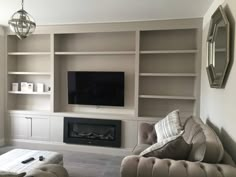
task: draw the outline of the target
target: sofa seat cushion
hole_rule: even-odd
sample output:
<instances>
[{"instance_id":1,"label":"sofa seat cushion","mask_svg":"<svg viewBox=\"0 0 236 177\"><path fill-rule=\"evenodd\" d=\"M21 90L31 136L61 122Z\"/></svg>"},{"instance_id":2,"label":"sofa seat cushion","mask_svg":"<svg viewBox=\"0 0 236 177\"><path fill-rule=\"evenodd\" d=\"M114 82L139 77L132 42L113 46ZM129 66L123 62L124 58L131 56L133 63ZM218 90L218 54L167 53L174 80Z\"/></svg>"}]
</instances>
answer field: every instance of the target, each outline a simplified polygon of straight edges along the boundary
<instances>
[{"instance_id":1,"label":"sofa seat cushion","mask_svg":"<svg viewBox=\"0 0 236 177\"><path fill-rule=\"evenodd\" d=\"M214 131L207 125L202 122L200 118L190 117L186 122L184 126L184 128L185 132L183 136L186 141L190 144L192 144L192 148L189 155L188 160L191 161L200 161L210 163L218 163L222 160L224 153L224 149L222 144L220 140Z\"/></svg>"},{"instance_id":2,"label":"sofa seat cushion","mask_svg":"<svg viewBox=\"0 0 236 177\"><path fill-rule=\"evenodd\" d=\"M182 128L181 123L179 115L179 110L176 110L170 113L163 119L155 124L155 129L157 136L157 142L161 142L166 139L177 135L183 130L183 126Z\"/></svg>"},{"instance_id":3,"label":"sofa seat cushion","mask_svg":"<svg viewBox=\"0 0 236 177\"><path fill-rule=\"evenodd\" d=\"M20 173L20 174L9 172L4 171L0 171L0 177L23 177L27 174L25 173Z\"/></svg>"},{"instance_id":4,"label":"sofa seat cushion","mask_svg":"<svg viewBox=\"0 0 236 177\"><path fill-rule=\"evenodd\" d=\"M28 173L26 177L69 177L67 170L62 166L61 165L51 164L47 164L45 165L44 165L36 169L35 169Z\"/></svg>"}]
</instances>

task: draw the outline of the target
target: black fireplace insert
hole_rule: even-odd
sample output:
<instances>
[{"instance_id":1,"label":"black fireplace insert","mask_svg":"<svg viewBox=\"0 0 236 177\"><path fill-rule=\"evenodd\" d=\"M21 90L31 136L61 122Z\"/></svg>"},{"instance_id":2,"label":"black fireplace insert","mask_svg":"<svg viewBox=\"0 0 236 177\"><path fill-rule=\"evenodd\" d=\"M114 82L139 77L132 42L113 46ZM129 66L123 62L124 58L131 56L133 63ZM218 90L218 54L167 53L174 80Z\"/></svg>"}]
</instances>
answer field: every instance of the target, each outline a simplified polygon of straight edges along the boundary
<instances>
[{"instance_id":1,"label":"black fireplace insert","mask_svg":"<svg viewBox=\"0 0 236 177\"><path fill-rule=\"evenodd\" d=\"M64 120L64 143L75 144L94 145L101 146L116 147L120 147L121 145L121 121L119 120L109 120L99 119L77 118L73 118L65 117Z\"/></svg>"}]
</instances>

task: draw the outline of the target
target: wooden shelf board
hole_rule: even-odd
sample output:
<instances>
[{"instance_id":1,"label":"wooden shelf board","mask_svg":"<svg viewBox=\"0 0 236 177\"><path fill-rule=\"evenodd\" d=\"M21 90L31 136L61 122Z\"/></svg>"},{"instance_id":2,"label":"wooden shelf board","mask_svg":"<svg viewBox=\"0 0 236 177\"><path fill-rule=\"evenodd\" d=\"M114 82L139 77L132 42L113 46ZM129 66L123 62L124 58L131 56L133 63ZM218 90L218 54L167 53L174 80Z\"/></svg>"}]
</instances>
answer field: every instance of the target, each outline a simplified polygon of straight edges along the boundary
<instances>
[{"instance_id":1,"label":"wooden shelf board","mask_svg":"<svg viewBox=\"0 0 236 177\"><path fill-rule=\"evenodd\" d=\"M159 121L165 117L166 116L160 117L162 116L152 117L139 116L137 119L139 121L155 121L155 122Z\"/></svg>"},{"instance_id":2,"label":"wooden shelf board","mask_svg":"<svg viewBox=\"0 0 236 177\"><path fill-rule=\"evenodd\" d=\"M148 51L140 51L140 54L168 54L183 53L196 53L199 51L197 50L152 50Z\"/></svg>"},{"instance_id":3,"label":"wooden shelf board","mask_svg":"<svg viewBox=\"0 0 236 177\"><path fill-rule=\"evenodd\" d=\"M145 115L141 116L142 115L138 116L137 120L140 121L145 121L156 122L160 120L161 120L166 117L166 115L162 115L150 116L146 115L145 117ZM187 113L183 113L185 114L181 115L181 119L184 118L182 119L186 119L190 116L188 115L191 115L195 116L195 114Z\"/></svg>"},{"instance_id":4,"label":"wooden shelf board","mask_svg":"<svg viewBox=\"0 0 236 177\"><path fill-rule=\"evenodd\" d=\"M43 93L35 92L28 92L14 91L8 91L9 94L13 94L26 95L49 95L52 93L50 92L41 92Z\"/></svg>"},{"instance_id":5,"label":"wooden shelf board","mask_svg":"<svg viewBox=\"0 0 236 177\"><path fill-rule=\"evenodd\" d=\"M52 53L48 52L8 52L8 55L17 55L15 56L20 55L49 55Z\"/></svg>"},{"instance_id":6,"label":"wooden shelf board","mask_svg":"<svg viewBox=\"0 0 236 177\"><path fill-rule=\"evenodd\" d=\"M187 96L171 96L157 95L139 95L139 98L152 99L170 99L177 100L175 99L180 100L196 100L196 99L195 97Z\"/></svg>"},{"instance_id":7,"label":"wooden shelf board","mask_svg":"<svg viewBox=\"0 0 236 177\"><path fill-rule=\"evenodd\" d=\"M219 48L214 51L218 52L226 52L227 51L226 48Z\"/></svg>"},{"instance_id":8,"label":"wooden shelf board","mask_svg":"<svg viewBox=\"0 0 236 177\"><path fill-rule=\"evenodd\" d=\"M51 75L51 73L49 72L8 72L9 75Z\"/></svg>"},{"instance_id":9,"label":"wooden shelf board","mask_svg":"<svg viewBox=\"0 0 236 177\"><path fill-rule=\"evenodd\" d=\"M55 55L134 55L135 53L135 51L104 51L100 52L99 51L95 52L55 52Z\"/></svg>"},{"instance_id":10,"label":"wooden shelf board","mask_svg":"<svg viewBox=\"0 0 236 177\"><path fill-rule=\"evenodd\" d=\"M52 113L52 112L48 110L27 110L15 109L11 109L13 110L8 110L8 113L11 114L20 114L18 113L23 114L32 114L41 115L45 115L43 114L48 115Z\"/></svg>"},{"instance_id":11,"label":"wooden shelf board","mask_svg":"<svg viewBox=\"0 0 236 177\"><path fill-rule=\"evenodd\" d=\"M15 114L22 113L20 114L25 114L48 115L58 116L67 117L75 117L73 118L80 117L91 118L104 119L110 119L127 120L134 121L136 120L134 114L122 114L116 113L118 114L104 113L92 113L74 112L54 112L47 110L23 110L16 109L12 110L8 110L8 113L11 114Z\"/></svg>"},{"instance_id":12,"label":"wooden shelf board","mask_svg":"<svg viewBox=\"0 0 236 177\"><path fill-rule=\"evenodd\" d=\"M139 75L143 77L195 77L198 76L194 73L140 73Z\"/></svg>"},{"instance_id":13,"label":"wooden shelf board","mask_svg":"<svg viewBox=\"0 0 236 177\"><path fill-rule=\"evenodd\" d=\"M54 112L54 115L63 116L63 115L69 117L82 117L91 118L91 117L95 118L99 118L114 119L123 119L134 120L135 118L134 119L134 114L132 114L126 113L128 114L122 113L123 114L117 113L107 113L85 112Z\"/></svg>"}]
</instances>

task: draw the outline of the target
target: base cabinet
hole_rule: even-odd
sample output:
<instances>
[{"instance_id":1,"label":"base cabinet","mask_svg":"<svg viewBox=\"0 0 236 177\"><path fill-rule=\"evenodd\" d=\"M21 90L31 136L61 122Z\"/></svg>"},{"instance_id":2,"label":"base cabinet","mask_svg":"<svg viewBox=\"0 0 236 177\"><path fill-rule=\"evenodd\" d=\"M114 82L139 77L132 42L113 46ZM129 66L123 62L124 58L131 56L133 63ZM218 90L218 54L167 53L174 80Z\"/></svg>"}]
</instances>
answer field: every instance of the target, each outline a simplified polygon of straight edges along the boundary
<instances>
[{"instance_id":1,"label":"base cabinet","mask_svg":"<svg viewBox=\"0 0 236 177\"><path fill-rule=\"evenodd\" d=\"M34 116L28 115L11 115L9 116L10 124L10 129L8 130L11 130L10 135L11 138L16 139L26 139L31 140L48 141L50 136L49 129L50 125L49 118L46 116L38 116L32 115Z\"/></svg>"},{"instance_id":2,"label":"base cabinet","mask_svg":"<svg viewBox=\"0 0 236 177\"><path fill-rule=\"evenodd\" d=\"M49 118L45 117L40 117L36 116L38 117L32 117L28 120L30 120L30 132L29 130L30 134L29 139L36 140L44 141L48 141L50 136L49 133Z\"/></svg>"},{"instance_id":3,"label":"base cabinet","mask_svg":"<svg viewBox=\"0 0 236 177\"><path fill-rule=\"evenodd\" d=\"M15 116L10 116L10 120L9 118L10 124L10 137L14 139L27 139L28 137L28 133L29 129L28 124L28 119L26 119L26 117L19 115L13 115Z\"/></svg>"},{"instance_id":4,"label":"base cabinet","mask_svg":"<svg viewBox=\"0 0 236 177\"><path fill-rule=\"evenodd\" d=\"M9 138L12 140L28 140L33 142L40 141L46 141L53 144L67 144L63 142L64 124L64 117L69 117L66 115L59 116L51 114L46 115L24 114L17 113L9 114ZM135 120L122 120L121 127L121 148L130 150L136 146L138 137L137 133L138 129L138 122ZM77 116L69 116L75 118L87 118L79 115ZM118 118L114 118L115 120L119 120ZM92 114L89 118L93 117ZM101 119L105 119L102 116ZM74 144L68 144L73 146ZM75 144L76 145L80 144Z\"/></svg>"}]
</instances>

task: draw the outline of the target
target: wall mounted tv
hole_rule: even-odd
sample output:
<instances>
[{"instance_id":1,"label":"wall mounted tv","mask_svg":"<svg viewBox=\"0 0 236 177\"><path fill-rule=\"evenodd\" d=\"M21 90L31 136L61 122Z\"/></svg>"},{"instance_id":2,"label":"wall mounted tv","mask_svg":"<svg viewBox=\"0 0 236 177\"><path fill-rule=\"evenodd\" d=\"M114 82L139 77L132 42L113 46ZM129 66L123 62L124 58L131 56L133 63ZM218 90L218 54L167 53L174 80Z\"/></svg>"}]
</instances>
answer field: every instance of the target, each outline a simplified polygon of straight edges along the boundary
<instances>
[{"instance_id":1,"label":"wall mounted tv","mask_svg":"<svg viewBox=\"0 0 236 177\"><path fill-rule=\"evenodd\" d=\"M86 105L109 106L124 106L124 72L104 72L76 71L69 71L68 74L68 103L71 104Z\"/></svg>"}]
</instances>

